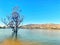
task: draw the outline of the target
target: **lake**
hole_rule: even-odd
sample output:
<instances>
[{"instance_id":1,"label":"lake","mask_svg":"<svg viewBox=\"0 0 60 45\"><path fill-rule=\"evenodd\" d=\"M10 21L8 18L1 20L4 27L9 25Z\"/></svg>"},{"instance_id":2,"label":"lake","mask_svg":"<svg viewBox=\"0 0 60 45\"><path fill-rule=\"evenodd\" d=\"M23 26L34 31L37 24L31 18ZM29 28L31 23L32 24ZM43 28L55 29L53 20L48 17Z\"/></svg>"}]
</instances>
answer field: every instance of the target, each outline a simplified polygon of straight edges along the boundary
<instances>
[{"instance_id":1,"label":"lake","mask_svg":"<svg viewBox=\"0 0 60 45\"><path fill-rule=\"evenodd\" d=\"M38 43L38 45L60 45L60 30L54 30L42 29L19 29L18 34L18 38L19 40L25 42L23 41L28 42ZM11 37L12 33L12 30L10 29L0 29L0 42L6 40L6 39ZM36 43L35 45L37 45Z\"/></svg>"}]
</instances>

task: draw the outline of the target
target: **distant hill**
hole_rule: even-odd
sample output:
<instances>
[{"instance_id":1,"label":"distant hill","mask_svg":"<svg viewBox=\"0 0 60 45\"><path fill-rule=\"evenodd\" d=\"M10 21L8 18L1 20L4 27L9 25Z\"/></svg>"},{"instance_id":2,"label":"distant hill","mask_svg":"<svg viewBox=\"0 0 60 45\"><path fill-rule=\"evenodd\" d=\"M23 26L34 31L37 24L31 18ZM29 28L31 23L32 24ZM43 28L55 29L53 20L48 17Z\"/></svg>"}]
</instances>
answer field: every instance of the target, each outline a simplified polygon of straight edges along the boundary
<instances>
[{"instance_id":1,"label":"distant hill","mask_svg":"<svg viewBox=\"0 0 60 45\"><path fill-rule=\"evenodd\" d=\"M24 29L60 29L60 24L26 24L28 25L19 26L19 28ZM4 27L0 26L0 28L8 28L10 27L2 26Z\"/></svg>"},{"instance_id":2,"label":"distant hill","mask_svg":"<svg viewBox=\"0 0 60 45\"><path fill-rule=\"evenodd\" d=\"M26 29L60 29L60 24L30 24L22 26L21 27L21 28Z\"/></svg>"}]
</instances>

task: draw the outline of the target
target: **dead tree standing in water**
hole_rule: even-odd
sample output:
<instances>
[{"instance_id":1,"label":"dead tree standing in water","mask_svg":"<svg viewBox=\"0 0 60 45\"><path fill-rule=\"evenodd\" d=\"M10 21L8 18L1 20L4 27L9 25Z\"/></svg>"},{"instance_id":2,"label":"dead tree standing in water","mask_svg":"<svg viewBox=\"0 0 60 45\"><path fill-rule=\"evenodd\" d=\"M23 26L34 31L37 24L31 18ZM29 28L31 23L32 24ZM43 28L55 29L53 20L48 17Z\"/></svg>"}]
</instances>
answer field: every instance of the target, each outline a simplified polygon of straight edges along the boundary
<instances>
[{"instance_id":1,"label":"dead tree standing in water","mask_svg":"<svg viewBox=\"0 0 60 45\"><path fill-rule=\"evenodd\" d=\"M16 40L17 38L17 34L19 25L21 24L23 20L23 16L18 14L20 13L17 11L21 11L16 7L12 8L15 10L12 12L12 15L7 17L8 21L5 20L7 19L4 19L2 20L4 24L11 28L12 28L13 32L12 36L16 35L15 36Z\"/></svg>"}]
</instances>

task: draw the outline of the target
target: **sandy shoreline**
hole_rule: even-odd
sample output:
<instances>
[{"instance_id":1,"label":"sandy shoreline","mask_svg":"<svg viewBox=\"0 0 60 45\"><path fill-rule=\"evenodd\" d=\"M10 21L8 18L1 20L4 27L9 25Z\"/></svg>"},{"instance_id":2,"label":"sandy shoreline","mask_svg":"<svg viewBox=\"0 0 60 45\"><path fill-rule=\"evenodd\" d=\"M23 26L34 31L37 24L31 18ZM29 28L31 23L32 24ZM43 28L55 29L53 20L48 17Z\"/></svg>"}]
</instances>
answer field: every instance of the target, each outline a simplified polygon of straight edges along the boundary
<instances>
[{"instance_id":1,"label":"sandy shoreline","mask_svg":"<svg viewBox=\"0 0 60 45\"><path fill-rule=\"evenodd\" d=\"M0 45L41 45L35 42L24 42L17 40L8 39L0 43Z\"/></svg>"}]
</instances>

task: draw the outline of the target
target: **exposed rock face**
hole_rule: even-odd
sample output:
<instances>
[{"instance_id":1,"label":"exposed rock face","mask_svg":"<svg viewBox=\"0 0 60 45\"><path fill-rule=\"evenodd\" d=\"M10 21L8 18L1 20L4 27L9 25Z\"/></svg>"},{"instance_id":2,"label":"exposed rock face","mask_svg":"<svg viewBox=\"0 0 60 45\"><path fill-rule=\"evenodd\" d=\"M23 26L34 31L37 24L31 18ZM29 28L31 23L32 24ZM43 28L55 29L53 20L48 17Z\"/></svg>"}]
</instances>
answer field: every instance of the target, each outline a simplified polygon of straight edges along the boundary
<instances>
[{"instance_id":1,"label":"exposed rock face","mask_svg":"<svg viewBox=\"0 0 60 45\"><path fill-rule=\"evenodd\" d=\"M22 28L27 29L60 29L60 24L30 24L26 25L20 27Z\"/></svg>"}]
</instances>

